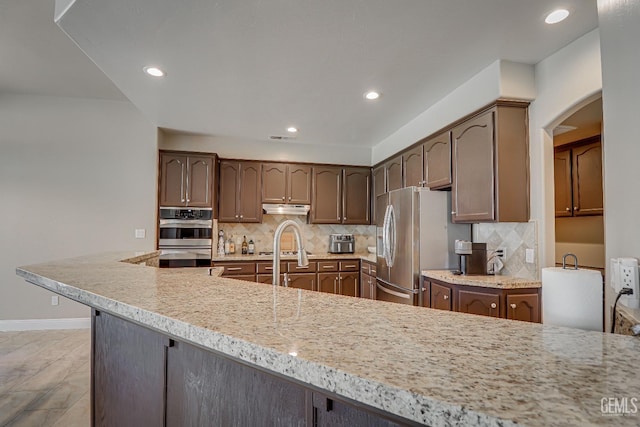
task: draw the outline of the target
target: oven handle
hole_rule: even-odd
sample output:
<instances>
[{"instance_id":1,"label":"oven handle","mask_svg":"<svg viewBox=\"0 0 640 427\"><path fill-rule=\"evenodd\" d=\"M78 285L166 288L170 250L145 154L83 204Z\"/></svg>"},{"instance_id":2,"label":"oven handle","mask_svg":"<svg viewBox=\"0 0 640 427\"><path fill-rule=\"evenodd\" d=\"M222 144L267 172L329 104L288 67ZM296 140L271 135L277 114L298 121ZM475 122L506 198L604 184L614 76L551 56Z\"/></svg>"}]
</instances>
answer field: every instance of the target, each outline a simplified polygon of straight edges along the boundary
<instances>
[{"instance_id":1,"label":"oven handle","mask_svg":"<svg viewBox=\"0 0 640 427\"><path fill-rule=\"evenodd\" d=\"M160 228L212 228L212 220L191 220L169 219L161 219L159 222Z\"/></svg>"}]
</instances>

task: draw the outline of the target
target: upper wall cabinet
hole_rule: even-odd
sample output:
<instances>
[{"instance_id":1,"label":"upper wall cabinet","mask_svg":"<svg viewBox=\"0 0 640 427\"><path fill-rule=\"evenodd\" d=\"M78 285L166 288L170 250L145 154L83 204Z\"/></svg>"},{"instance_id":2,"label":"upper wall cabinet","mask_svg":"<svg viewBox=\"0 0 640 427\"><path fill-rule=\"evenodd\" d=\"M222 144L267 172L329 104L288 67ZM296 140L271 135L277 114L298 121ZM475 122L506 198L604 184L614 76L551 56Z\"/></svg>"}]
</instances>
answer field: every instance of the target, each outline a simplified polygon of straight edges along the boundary
<instances>
[{"instance_id":1,"label":"upper wall cabinet","mask_svg":"<svg viewBox=\"0 0 640 427\"><path fill-rule=\"evenodd\" d=\"M526 222L529 218L528 142L527 135L527 107L519 104L498 104L490 109L482 112L452 129L453 169L452 206L452 221L460 223L489 222Z\"/></svg>"},{"instance_id":2,"label":"upper wall cabinet","mask_svg":"<svg viewBox=\"0 0 640 427\"><path fill-rule=\"evenodd\" d=\"M416 186L420 187L424 185L423 172L423 151L422 146L418 146L402 154L403 183L402 187Z\"/></svg>"},{"instance_id":3,"label":"upper wall cabinet","mask_svg":"<svg viewBox=\"0 0 640 427\"><path fill-rule=\"evenodd\" d=\"M425 175L424 186L433 189L441 189L450 188L452 183L452 168L451 145L451 132L447 131L429 139L422 145L423 150L424 167Z\"/></svg>"},{"instance_id":4,"label":"upper wall cabinet","mask_svg":"<svg viewBox=\"0 0 640 427\"><path fill-rule=\"evenodd\" d=\"M380 165L372 170L372 178L373 182L372 186L371 211L371 220L374 225L376 223L376 219L375 215L376 211L375 205L377 196L386 193L386 169L384 165Z\"/></svg>"},{"instance_id":5,"label":"upper wall cabinet","mask_svg":"<svg viewBox=\"0 0 640 427\"><path fill-rule=\"evenodd\" d=\"M214 191L214 175L215 155L203 155L173 152L160 152L160 164L159 205L166 207L213 207Z\"/></svg>"},{"instance_id":6,"label":"upper wall cabinet","mask_svg":"<svg viewBox=\"0 0 640 427\"><path fill-rule=\"evenodd\" d=\"M603 215L602 147L599 136L557 149L554 154L555 207L556 216Z\"/></svg>"},{"instance_id":7,"label":"upper wall cabinet","mask_svg":"<svg viewBox=\"0 0 640 427\"><path fill-rule=\"evenodd\" d=\"M262 168L262 199L263 203L278 203L307 204L311 204L311 191L312 167L308 165L289 164L279 163L263 163Z\"/></svg>"},{"instance_id":8,"label":"upper wall cabinet","mask_svg":"<svg viewBox=\"0 0 640 427\"><path fill-rule=\"evenodd\" d=\"M261 164L257 162L244 161L222 160L220 164L219 216L219 222L261 222L262 218L261 193Z\"/></svg>"},{"instance_id":9,"label":"upper wall cabinet","mask_svg":"<svg viewBox=\"0 0 640 427\"><path fill-rule=\"evenodd\" d=\"M387 191L390 191L398 189L403 188L402 158L402 156L400 155L390 160L385 164L386 174L386 183Z\"/></svg>"},{"instance_id":10,"label":"upper wall cabinet","mask_svg":"<svg viewBox=\"0 0 640 427\"><path fill-rule=\"evenodd\" d=\"M346 167L313 167L313 184L311 214L310 218L311 223L328 224L370 224L371 173L370 168Z\"/></svg>"}]
</instances>

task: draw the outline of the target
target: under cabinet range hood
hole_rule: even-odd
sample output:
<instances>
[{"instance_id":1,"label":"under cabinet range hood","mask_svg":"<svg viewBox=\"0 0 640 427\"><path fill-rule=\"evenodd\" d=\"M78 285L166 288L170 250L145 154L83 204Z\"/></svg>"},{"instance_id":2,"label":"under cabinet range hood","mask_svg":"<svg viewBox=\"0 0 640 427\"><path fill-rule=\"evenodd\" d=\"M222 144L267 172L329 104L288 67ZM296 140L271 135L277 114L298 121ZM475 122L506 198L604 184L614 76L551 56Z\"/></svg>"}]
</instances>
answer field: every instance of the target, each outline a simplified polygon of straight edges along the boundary
<instances>
[{"instance_id":1,"label":"under cabinet range hood","mask_svg":"<svg viewBox=\"0 0 640 427\"><path fill-rule=\"evenodd\" d=\"M262 206L264 214L273 214L296 215L307 215L310 210L310 205L281 204L263 204Z\"/></svg>"}]
</instances>

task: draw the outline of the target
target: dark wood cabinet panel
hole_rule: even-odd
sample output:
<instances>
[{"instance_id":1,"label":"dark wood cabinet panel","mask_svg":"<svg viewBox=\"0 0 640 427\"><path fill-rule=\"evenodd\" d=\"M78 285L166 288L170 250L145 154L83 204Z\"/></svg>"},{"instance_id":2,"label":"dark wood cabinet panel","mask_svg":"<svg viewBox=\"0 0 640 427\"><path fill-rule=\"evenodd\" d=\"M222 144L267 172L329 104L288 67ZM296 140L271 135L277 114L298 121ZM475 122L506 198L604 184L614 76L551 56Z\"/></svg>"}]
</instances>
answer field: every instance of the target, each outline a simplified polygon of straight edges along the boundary
<instances>
[{"instance_id":1,"label":"dark wood cabinet panel","mask_svg":"<svg viewBox=\"0 0 640 427\"><path fill-rule=\"evenodd\" d=\"M352 427L356 426L377 427L388 427L406 425L405 423L400 424L376 414L334 399L320 393L313 392L312 402L313 408L313 427Z\"/></svg>"},{"instance_id":2,"label":"dark wood cabinet panel","mask_svg":"<svg viewBox=\"0 0 640 427\"><path fill-rule=\"evenodd\" d=\"M262 199L263 203L278 203L311 204L311 191L312 167L307 165L288 164L280 163L263 163L262 168L262 180L263 178Z\"/></svg>"},{"instance_id":3,"label":"dark wood cabinet panel","mask_svg":"<svg viewBox=\"0 0 640 427\"><path fill-rule=\"evenodd\" d=\"M572 216L572 197L571 150L563 150L554 152L554 186L555 208L555 217Z\"/></svg>"},{"instance_id":4,"label":"dark wood cabinet panel","mask_svg":"<svg viewBox=\"0 0 640 427\"><path fill-rule=\"evenodd\" d=\"M458 293L458 311L465 313L482 315L494 317L500 317L500 294L463 290L461 289Z\"/></svg>"},{"instance_id":5,"label":"dark wood cabinet panel","mask_svg":"<svg viewBox=\"0 0 640 427\"><path fill-rule=\"evenodd\" d=\"M286 271L290 273L309 273L317 271L317 261L309 261L308 266L299 266L297 262L287 262L286 266L286 270L282 269L282 271Z\"/></svg>"},{"instance_id":6,"label":"dark wood cabinet panel","mask_svg":"<svg viewBox=\"0 0 640 427\"><path fill-rule=\"evenodd\" d=\"M386 177L387 191L390 191L402 188L403 186L402 161L402 156L398 156L388 161L385 165L386 173Z\"/></svg>"},{"instance_id":7,"label":"dark wood cabinet panel","mask_svg":"<svg viewBox=\"0 0 640 427\"><path fill-rule=\"evenodd\" d=\"M507 313L506 317L509 319L540 323L540 299L538 293L529 293L525 294L515 294L506 296L506 307Z\"/></svg>"},{"instance_id":8,"label":"dark wood cabinet panel","mask_svg":"<svg viewBox=\"0 0 640 427\"><path fill-rule=\"evenodd\" d=\"M291 426L308 426L307 412L308 399L306 390L301 386L249 367L215 354L181 342L176 342L167 352L167 388L166 425L175 426L197 426L201 425L222 426L282 425ZM162 420L158 424L121 424L124 425L163 425Z\"/></svg>"},{"instance_id":9,"label":"dark wood cabinet panel","mask_svg":"<svg viewBox=\"0 0 640 427\"><path fill-rule=\"evenodd\" d=\"M373 192L374 198L379 195L383 194L387 191L386 180L386 170L384 165L382 165L372 170L373 180Z\"/></svg>"},{"instance_id":10,"label":"dark wood cabinet panel","mask_svg":"<svg viewBox=\"0 0 640 427\"><path fill-rule=\"evenodd\" d=\"M455 127L452 131L452 170L453 174L452 197L452 221L460 223L487 222L526 222L529 218L528 136L527 125L527 109L520 105L497 105Z\"/></svg>"},{"instance_id":11,"label":"dark wood cabinet panel","mask_svg":"<svg viewBox=\"0 0 640 427\"><path fill-rule=\"evenodd\" d=\"M344 168L344 182L342 194L343 215L342 224L370 224L371 173L369 168Z\"/></svg>"},{"instance_id":12,"label":"dark wood cabinet panel","mask_svg":"<svg viewBox=\"0 0 640 427\"><path fill-rule=\"evenodd\" d=\"M92 317L92 368L93 426L158 426L164 424L165 356L165 345L169 345L169 340L157 333L103 312L92 310Z\"/></svg>"},{"instance_id":13,"label":"dark wood cabinet panel","mask_svg":"<svg viewBox=\"0 0 640 427\"><path fill-rule=\"evenodd\" d=\"M433 282L431 282L431 290L430 307L436 309L451 311L453 310L453 293L452 288L446 285Z\"/></svg>"},{"instance_id":14,"label":"dark wood cabinet panel","mask_svg":"<svg viewBox=\"0 0 640 427\"><path fill-rule=\"evenodd\" d=\"M367 299L375 299L375 277L367 274L361 273L360 276L360 297Z\"/></svg>"},{"instance_id":15,"label":"dark wood cabinet panel","mask_svg":"<svg viewBox=\"0 0 640 427\"><path fill-rule=\"evenodd\" d=\"M223 160L220 164L219 218L219 222L261 222L262 218L261 193L261 171L260 164L255 162L242 162Z\"/></svg>"},{"instance_id":16,"label":"dark wood cabinet panel","mask_svg":"<svg viewBox=\"0 0 640 427\"><path fill-rule=\"evenodd\" d=\"M599 215L603 214L603 204L602 151L600 140L590 144L578 147L572 149L572 156L573 166L572 170L573 186L573 207L574 215L578 216L583 215Z\"/></svg>"},{"instance_id":17,"label":"dark wood cabinet panel","mask_svg":"<svg viewBox=\"0 0 640 427\"><path fill-rule=\"evenodd\" d=\"M431 189L437 189L450 188L452 183L452 168L451 145L451 132L447 131L426 141L423 145L424 151L424 162L425 186Z\"/></svg>"},{"instance_id":18,"label":"dark wood cabinet panel","mask_svg":"<svg viewBox=\"0 0 640 427\"><path fill-rule=\"evenodd\" d=\"M342 186L342 169L338 167L315 167L313 170L313 184L311 214L311 223L330 224L340 223L342 219L342 200L341 196Z\"/></svg>"},{"instance_id":19,"label":"dark wood cabinet panel","mask_svg":"<svg viewBox=\"0 0 640 427\"><path fill-rule=\"evenodd\" d=\"M339 280L339 294L347 296L359 297L359 274L356 270L356 272L341 272Z\"/></svg>"},{"instance_id":20,"label":"dark wood cabinet panel","mask_svg":"<svg viewBox=\"0 0 640 427\"><path fill-rule=\"evenodd\" d=\"M215 155L207 156L192 155L184 153L160 152L160 160L159 205L167 207L212 207L214 195L214 173Z\"/></svg>"},{"instance_id":21,"label":"dark wood cabinet panel","mask_svg":"<svg viewBox=\"0 0 640 427\"><path fill-rule=\"evenodd\" d=\"M317 276L318 287L317 290L321 292L331 293L336 294L339 292L339 283L338 285L339 277L339 273L335 272L336 273L318 273Z\"/></svg>"},{"instance_id":22,"label":"dark wood cabinet panel","mask_svg":"<svg viewBox=\"0 0 640 427\"><path fill-rule=\"evenodd\" d=\"M402 154L403 185L403 187L415 186L422 187L424 183L423 172L423 151L422 146L418 146Z\"/></svg>"},{"instance_id":23,"label":"dark wood cabinet panel","mask_svg":"<svg viewBox=\"0 0 640 427\"><path fill-rule=\"evenodd\" d=\"M316 290L316 273L297 273L295 274L287 274L288 282L287 286L292 288L303 289L314 291Z\"/></svg>"}]
</instances>

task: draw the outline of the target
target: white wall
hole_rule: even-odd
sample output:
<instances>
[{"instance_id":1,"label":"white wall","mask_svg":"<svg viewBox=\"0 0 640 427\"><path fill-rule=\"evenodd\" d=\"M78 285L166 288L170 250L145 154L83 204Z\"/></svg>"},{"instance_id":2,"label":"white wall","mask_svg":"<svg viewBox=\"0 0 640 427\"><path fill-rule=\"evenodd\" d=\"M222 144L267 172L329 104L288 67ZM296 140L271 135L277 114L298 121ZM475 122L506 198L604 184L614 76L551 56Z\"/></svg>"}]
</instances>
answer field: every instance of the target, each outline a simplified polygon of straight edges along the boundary
<instances>
[{"instance_id":1,"label":"white wall","mask_svg":"<svg viewBox=\"0 0 640 427\"><path fill-rule=\"evenodd\" d=\"M157 156L156 128L129 103L72 98L2 95L0 101L0 203L2 214L0 225L0 319L44 319L86 317L90 313L85 307L60 297L60 306L50 306L51 294L18 278L14 272L17 266L92 253L114 250L146 250L155 248ZM146 239L134 239L134 228L146 228Z\"/></svg>"},{"instance_id":2,"label":"white wall","mask_svg":"<svg viewBox=\"0 0 640 427\"><path fill-rule=\"evenodd\" d=\"M640 209L640 198L638 189L640 185L640 169L638 165L640 157L640 139L637 129L637 122L640 115L640 58L638 44L640 37L640 0L598 0L598 8L601 42L603 78L603 118L604 130L603 141L605 200L605 236L606 258L619 257L640 257L640 226L638 220ZM606 286L606 299L609 304L613 302L614 292L610 286Z\"/></svg>"},{"instance_id":3,"label":"white wall","mask_svg":"<svg viewBox=\"0 0 640 427\"><path fill-rule=\"evenodd\" d=\"M553 160L553 139L550 131L570 115L599 95L602 88L599 33L597 29L588 33L539 63L535 66L535 73L537 97L530 106L529 113L530 147L531 211L531 219L538 222L539 237L538 254L541 268L554 265L555 239L554 226L555 222L554 201Z\"/></svg>"},{"instance_id":4,"label":"white wall","mask_svg":"<svg viewBox=\"0 0 640 427\"><path fill-rule=\"evenodd\" d=\"M239 140L227 137L178 133L163 131L158 145L160 149L213 152L224 158L232 158L252 160L265 160L299 162L305 162L370 166L371 156L371 149L367 147L341 146L301 144L294 141L285 142L276 140L272 141Z\"/></svg>"}]
</instances>

